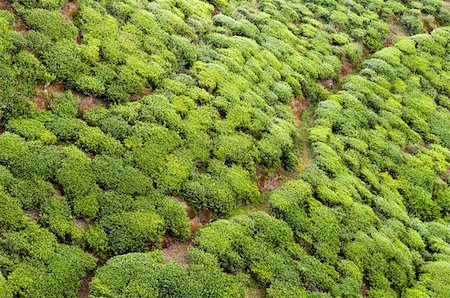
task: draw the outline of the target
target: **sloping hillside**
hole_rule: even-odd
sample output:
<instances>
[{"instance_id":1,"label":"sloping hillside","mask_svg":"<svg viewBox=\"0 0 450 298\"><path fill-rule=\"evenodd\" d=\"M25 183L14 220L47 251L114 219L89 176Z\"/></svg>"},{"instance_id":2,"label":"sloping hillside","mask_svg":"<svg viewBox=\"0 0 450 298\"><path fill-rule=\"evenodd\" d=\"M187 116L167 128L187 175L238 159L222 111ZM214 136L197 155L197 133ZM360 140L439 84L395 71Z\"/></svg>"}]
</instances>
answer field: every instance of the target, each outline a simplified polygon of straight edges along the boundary
<instances>
[{"instance_id":1,"label":"sloping hillside","mask_svg":"<svg viewBox=\"0 0 450 298\"><path fill-rule=\"evenodd\" d=\"M0 297L255 297L446 297L450 291L450 2L437 0L405 1L383 0L261 0L257 1L143 0L21 0L0 2Z\"/></svg>"}]
</instances>

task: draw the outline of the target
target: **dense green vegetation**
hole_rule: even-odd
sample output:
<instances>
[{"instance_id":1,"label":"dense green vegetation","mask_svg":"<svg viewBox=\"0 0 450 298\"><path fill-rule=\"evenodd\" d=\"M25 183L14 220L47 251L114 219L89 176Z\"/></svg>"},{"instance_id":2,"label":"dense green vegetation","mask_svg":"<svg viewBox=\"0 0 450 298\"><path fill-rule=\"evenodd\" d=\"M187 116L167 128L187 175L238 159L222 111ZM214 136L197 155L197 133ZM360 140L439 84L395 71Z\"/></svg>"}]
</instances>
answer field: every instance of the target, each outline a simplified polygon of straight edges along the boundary
<instances>
[{"instance_id":1,"label":"dense green vegetation","mask_svg":"<svg viewBox=\"0 0 450 298\"><path fill-rule=\"evenodd\" d=\"M448 1L340 0L262 0L258 1L142 0L17 0L0 2L0 297L77 297L86 274L94 274L89 291L92 297L296 297L445 297L450 291L450 14ZM293 101L303 103L312 119L301 119L290 107ZM284 184L269 192L260 184L263 179L286 180ZM169 243L182 244L179 259L168 257ZM301 148L303 143L310 146L313 160L306 165ZM204 214L212 214L211 218L200 220Z\"/></svg>"}]
</instances>

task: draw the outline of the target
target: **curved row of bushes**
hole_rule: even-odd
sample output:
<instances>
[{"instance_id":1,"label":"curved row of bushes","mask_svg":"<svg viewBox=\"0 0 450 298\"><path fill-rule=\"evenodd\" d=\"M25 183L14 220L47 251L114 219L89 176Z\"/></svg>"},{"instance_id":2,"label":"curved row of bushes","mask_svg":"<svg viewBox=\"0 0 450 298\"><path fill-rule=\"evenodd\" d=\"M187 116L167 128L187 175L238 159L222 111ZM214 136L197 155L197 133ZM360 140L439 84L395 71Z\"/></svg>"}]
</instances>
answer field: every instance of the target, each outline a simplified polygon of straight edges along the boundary
<instances>
[{"instance_id":1,"label":"curved row of bushes","mask_svg":"<svg viewBox=\"0 0 450 298\"><path fill-rule=\"evenodd\" d=\"M303 176L298 196L306 198L299 203L289 186L273 195L271 206L275 215L287 223L260 214L248 216L247 220L275 226L286 243L273 247L272 239L254 239L254 230L239 221L218 236L237 237L226 251L215 251L215 241L200 240L216 229L229 228L221 221L200 233L190 269L169 265L151 257L150 272L163 272L145 278L123 294L107 282L109 272L99 279L94 295L129 296L149 282L148 295L165 296L164 267L171 267L183 286L175 293L194 296L241 296L253 279L273 297L328 292L334 295L357 294L359 285L367 284L375 296L383 291L391 296L413 286L419 292L443 265L434 257L419 253L446 251L445 225L422 223L448 216L448 182L444 172L448 162L448 87L447 28L404 40L366 60L359 76L351 77L338 95L331 95L317 80L339 80L342 62L353 64L382 47L390 34L424 32L450 22L442 1L238 1L140 1L103 1L81 0L70 2L74 10L68 14L65 0L36 1L14 0L10 12L0 9L0 191L3 202L0 206L0 284L7 296L76 296L84 274L96 267L92 254L102 261L116 255L158 248L165 233L184 241L189 237L189 219L182 205L171 196L180 196L197 210L209 209L221 217L241 206L262 201L255 170L270 174L281 168L292 169L298 164L297 150L300 138L288 103L302 97L319 104L316 123L310 134L317 154L316 163ZM389 246L381 255L371 252L404 230L405 237L424 238L414 246L426 263L414 254L414 268L404 247ZM345 233L344 214L350 209L355 220L367 212L368 220ZM352 243L346 257L352 262L335 269L345 243ZM365 250L376 259L360 260L356 246L371 242ZM259 242L268 246L268 256L249 256ZM197 277L217 286L212 293L194 283ZM372 261L384 266L381 273L369 271ZM242 278L229 278L219 267L228 272L244 272ZM418 268L423 271L423 283L413 281ZM130 276L139 257L130 257ZM212 276L202 276L202 266L216 273ZM395 225L394 232L379 231L385 225ZM90 102L103 104L97 108L86 106ZM411 223L410 214L422 220Z\"/></svg>"}]
</instances>

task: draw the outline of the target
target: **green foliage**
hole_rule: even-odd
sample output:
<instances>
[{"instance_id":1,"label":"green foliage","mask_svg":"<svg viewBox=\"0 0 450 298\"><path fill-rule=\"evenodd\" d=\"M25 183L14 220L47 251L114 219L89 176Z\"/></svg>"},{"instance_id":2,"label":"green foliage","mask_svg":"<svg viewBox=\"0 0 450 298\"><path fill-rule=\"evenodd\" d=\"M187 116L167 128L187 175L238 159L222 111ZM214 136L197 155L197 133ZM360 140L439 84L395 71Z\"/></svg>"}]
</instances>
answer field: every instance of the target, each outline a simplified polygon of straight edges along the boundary
<instances>
[{"instance_id":1,"label":"green foliage","mask_svg":"<svg viewBox=\"0 0 450 298\"><path fill-rule=\"evenodd\" d=\"M70 92L66 92L68 93L58 93L53 97L51 101L50 108L53 114L58 116L61 117L68 118L72 118L76 117L78 113L77 104L77 98Z\"/></svg>"},{"instance_id":2,"label":"green foliage","mask_svg":"<svg viewBox=\"0 0 450 298\"><path fill-rule=\"evenodd\" d=\"M73 213L77 216L81 217L94 218L96 217L99 211L99 204L97 196L99 196L95 193L92 193L92 194L84 196L79 196L74 198L73 201Z\"/></svg>"},{"instance_id":3,"label":"green foliage","mask_svg":"<svg viewBox=\"0 0 450 298\"><path fill-rule=\"evenodd\" d=\"M12 292L12 290L11 290L6 282L5 278L0 273L0 290L1 288L0 297L3 298L11 298L13 297Z\"/></svg>"},{"instance_id":4,"label":"green foliage","mask_svg":"<svg viewBox=\"0 0 450 298\"><path fill-rule=\"evenodd\" d=\"M54 199L49 199L42 207L40 217L40 222L43 226L48 228L52 232L60 239L64 240L69 239L73 241L77 241L82 237L82 233L75 225L75 221L71 214L70 208L66 201L62 201Z\"/></svg>"},{"instance_id":5,"label":"green foliage","mask_svg":"<svg viewBox=\"0 0 450 298\"><path fill-rule=\"evenodd\" d=\"M22 119L18 118L20 119L15 119L8 122L7 127L12 131L28 139L34 140L38 140L46 144L54 144L57 139L55 135L50 131L46 129L43 123L37 120L31 119Z\"/></svg>"},{"instance_id":6,"label":"green foliage","mask_svg":"<svg viewBox=\"0 0 450 298\"><path fill-rule=\"evenodd\" d=\"M10 232L4 235L3 246L8 254L17 255L16 263L12 271L8 276L8 284L14 295L19 296L55 296L76 297L81 280L87 272L95 267L95 259L78 247L58 244L52 233L33 224L28 224L25 229L17 232Z\"/></svg>"},{"instance_id":7,"label":"green foliage","mask_svg":"<svg viewBox=\"0 0 450 298\"><path fill-rule=\"evenodd\" d=\"M110 250L115 254L121 254L129 252L146 250L149 244L158 246L164 233L164 221L156 214L149 212L123 212L107 216L102 219L102 225L108 237Z\"/></svg>"},{"instance_id":8,"label":"green foliage","mask_svg":"<svg viewBox=\"0 0 450 298\"><path fill-rule=\"evenodd\" d=\"M209 265L193 265L187 268L175 263L164 263L159 252L151 253L133 253L115 257L108 261L105 266L97 270L96 276L90 284L91 294L93 297L116 296L173 297L241 297L243 294L242 286L238 283L236 277L228 276L213 266Z\"/></svg>"},{"instance_id":9,"label":"green foliage","mask_svg":"<svg viewBox=\"0 0 450 298\"><path fill-rule=\"evenodd\" d=\"M62 0L46 0L42 1L32 0L19 0L13 2L19 3L23 5L27 8L38 8L51 9L55 9L59 8L63 5L64 1Z\"/></svg>"},{"instance_id":10,"label":"green foliage","mask_svg":"<svg viewBox=\"0 0 450 298\"><path fill-rule=\"evenodd\" d=\"M93 161L92 166L96 178L99 185L106 190L114 190L120 193L131 195L145 195L151 187L151 180L140 171L130 166L124 164L122 160L105 155L97 155Z\"/></svg>"},{"instance_id":11,"label":"green foliage","mask_svg":"<svg viewBox=\"0 0 450 298\"><path fill-rule=\"evenodd\" d=\"M29 29L38 31L44 34L53 41L65 39L73 40L77 35L78 31L76 27L70 22L64 19L62 15L58 12L54 11L50 11L42 9L32 9L24 12L23 17L26 24Z\"/></svg>"},{"instance_id":12,"label":"green foliage","mask_svg":"<svg viewBox=\"0 0 450 298\"><path fill-rule=\"evenodd\" d=\"M188 238L190 231L189 219L186 211L183 205L177 201L166 197L161 198L157 198L155 204L155 210L158 215L164 220L165 228L167 232L176 237L180 238L184 240Z\"/></svg>"},{"instance_id":13,"label":"green foliage","mask_svg":"<svg viewBox=\"0 0 450 298\"><path fill-rule=\"evenodd\" d=\"M87 232L86 233L86 241L89 247L90 247L95 250L93 251L100 252L106 252L108 249L108 236L102 228L97 226L90 226Z\"/></svg>"},{"instance_id":14,"label":"green foliage","mask_svg":"<svg viewBox=\"0 0 450 298\"><path fill-rule=\"evenodd\" d=\"M73 197L88 195L94 191L96 187L95 182L95 176L92 168L91 161L84 153L75 147L67 147L64 152L64 155L61 166L56 173L57 182L64 188L64 194L70 198L75 198Z\"/></svg>"},{"instance_id":15,"label":"green foliage","mask_svg":"<svg viewBox=\"0 0 450 298\"><path fill-rule=\"evenodd\" d=\"M19 202L4 192L0 192L1 207L0 212L1 215L0 220L2 230L16 229L21 228L24 224L24 216Z\"/></svg>"},{"instance_id":16,"label":"green foliage","mask_svg":"<svg viewBox=\"0 0 450 298\"><path fill-rule=\"evenodd\" d=\"M160 246L163 234L181 241L163 252L168 260L174 250L182 264L163 262L161 254L132 254L115 257L98 270L90 288L93 297L243 297L244 287L257 288L267 297L358 297L365 292L368 297L446 296L448 280L442 278L449 260L449 133L449 32L450 16L443 1L356 0L352 1L211 1L108 1L14 0L12 9L4 2L0 14L0 297L77 297L82 278L95 267L95 260L81 248L98 256L103 264L112 255L146 251ZM246 209L267 211L219 219ZM190 225L193 231L202 225L190 248ZM186 211L192 208L201 211L190 221ZM284 184L268 194L257 189L271 188L279 182Z\"/></svg>"},{"instance_id":17,"label":"green foliage","mask_svg":"<svg viewBox=\"0 0 450 298\"><path fill-rule=\"evenodd\" d=\"M54 192L53 186L48 182L34 175L31 179L23 179L17 178L11 181L11 183L8 188L9 193L20 201L22 208L27 209L31 209L35 206L39 206L40 204L44 202L48 199L53 196Z\"/></svg>"}]
</instances>

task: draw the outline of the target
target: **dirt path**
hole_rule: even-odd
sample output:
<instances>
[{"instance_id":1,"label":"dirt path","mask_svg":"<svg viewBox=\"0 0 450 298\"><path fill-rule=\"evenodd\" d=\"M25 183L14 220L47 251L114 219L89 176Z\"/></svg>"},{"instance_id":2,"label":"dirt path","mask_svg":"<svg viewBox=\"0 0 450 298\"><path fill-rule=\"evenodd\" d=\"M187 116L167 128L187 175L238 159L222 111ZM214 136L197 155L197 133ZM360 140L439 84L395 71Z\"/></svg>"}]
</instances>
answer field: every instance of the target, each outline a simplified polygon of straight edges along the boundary
<instances>
[{"instance_id":1,"label":"dirt path","mask_svg":"<svg viewBox=\"0 0 450 298\"><path fill-rule=\"evenodd\" d=\"M69 0L64 4L60 10L60 12L63 16L65 19L69 20L73 20L73 19L78 12L79 12L80 8L79 4L78 4L71 0Z\"/></svg>"},{"instance_id":2,"label":"dirt path","mask_svg":"<svg viewBox=\"0 0 450 298\"><path fill-rule=\"evenodd\" d=\"M169 235L165 235L163 239L162 248L163 256L164 260L169 261L175 261L186 266L188 262L187 253L193 244L193 240L198 229L208 224L215 218L215 214L209 210L205 210L197 212L191 207L187 203L185 200L178 196L172 196L172 198L180 202L186 211L188 216L190 220L189 224L190 226L190 237L184 241L174 238Z\"/></svg>"},{"instance_id":3,"label":"dirt path","mask_svg":"<svg viewBox=\"0 0 450 298\"><path fill-rule=\"evenodd\" d=\"M300 128L302 135L301 147L301 151L300 155L301 157L301 161L297 169L297 176L302 174L307 167L312 163L312 151L309 145L309 129L313 127L315 118L314 119L314 115L308 115L309 117L303 121L301 126Z\"/></svg>"},{"instance_id":4,"label":"dirt path","mask_svg":"<svg viewBox=\"0 0 450 298\"><path fill-rule=\"evenodd\" d=\"M78 297L81 298L88 298L89 296L89 284L91 281L94 275L92 272L89 272L84 278L82 282L81 288Z\"/></svg>"},{"instance_id":5,"label":"dirt path","mask_svg":"<svg viewBox=\"0 0 450 298\"><path fill-rule=\"evenodd\" d=\"M11 1L0 1L0 9L3 10L13 11L13 9L11 5Z\"/></svg>"},{"instance_id":6,"label":"dirt path","mask_svg":"<svg viewBox=\"0 0 450 298\"><path fill-rule=\"evenodd\" d=\"M186 241L182 241L169 237L165 237L163 244L163 257L165 261L175 261L180 264L185 265L188 263L187 254L188 251L191 247L193 238L192 237Z\"/></svg>"}]
</instances>

